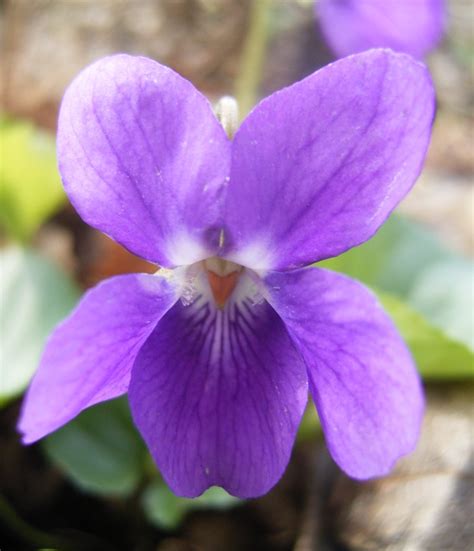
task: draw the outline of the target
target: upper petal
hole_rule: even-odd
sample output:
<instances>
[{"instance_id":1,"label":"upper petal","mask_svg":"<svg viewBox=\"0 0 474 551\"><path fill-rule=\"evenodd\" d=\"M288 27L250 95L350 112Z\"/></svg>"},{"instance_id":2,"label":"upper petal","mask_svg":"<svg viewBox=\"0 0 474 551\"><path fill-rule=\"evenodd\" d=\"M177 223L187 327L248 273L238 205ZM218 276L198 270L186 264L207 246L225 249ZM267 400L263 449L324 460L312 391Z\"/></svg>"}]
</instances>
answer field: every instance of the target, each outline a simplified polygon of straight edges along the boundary
<instances>
[{"instance_id":1,"label":"upper petal","mask_svg":"<svg viewBox=\"0 0 474 551\"><path fill-rule=\"evenodd\" d=\"M219 310L202 297L191 305L185 306L179 301L160 322L138 356L132 372L129 395L133 417L147 444L164 478L175 493L182 496L195 497L212 485L222 486L231 494L241 497L253 497L264 494L277 482L288 462L295 436L307 399L307 379L303 362L292 344L280 319L267 303L254 304L248 299Z\"/></svg>"},{"instance_id":2,"label":"upper petal","mask_svg":"<svg viewBox=\"0 0 474 551\"><path fill-rule=\"evenodd\" d=\"M345 276L316 268L309 268L293 272L271 274L267 279L271 303L284 321L290 334L305 359L311 391L319 413L329 449L334 459L347 474L359 480L387 474L399 457L413 450L418 438L424 403L419 377L407 348L388 317L370 292L358 283Z\"/></svg>"},{"instance_id":3,"label":"upper petal","mask_svg":"<svg viewBox=\"0 0 474 551\"><path fill-rule=\"evenodd\" d=\"M127 392L131 368L138 352L160 318L174 303L178 296L174 287L163 277L141 274L114 277L103 282L85 294L78 306L68 318L58 326L48 341L39 366L24 400L19 426L25 443L36 441L66 423L86 408L99 402L113 398Z\"/></svg>"},{"instance_id":4,"label":"upper petal","mask_svg":"<svg viewBox=\"0 0 474 551\"><path fill-rule=\"evenodd\" d=\"M337 55L344 56L377 47L389 47L397 51L408 53L420 59L433 48L441 38L445 23L444 0L421 0L411 1L389 0L320 0L316 7L322 30L329 44Z\"/></svg>"},{"instance_id":5,"label":"upper petal","mask_svg":"<svg viewBox=\"0 0 474 551\"><path fill-rule=\"evenodd\" d=\"M298 83L263 100L250 114L236 133L233 144L232 168L225 213L226 253L230 259L256 269L283 269L303 265L336 255L370 238L414 183L421 169L429 141L434 110L434 91L426 68L408 56L385 50L373 50L331 64Z\"/></svg>"},{"instance_id":6,"label":"upper petal","mask_svg":"<svg viewBox=\"0 0 474 551\"><path fill-rule=\"evenodd\" d=\"M224 131L213 114L209 102L187 81L171 70L147 58L117 55L99 60L81 72L66 91L61 108L58 126L58 156L60 170L68 196L85 221L108 234L133 252L151 261L167 266L191 263L209 255L218 242L218 220L220 212L220 197L229 173L230 146Z\"/></svg>"}]
</instances>

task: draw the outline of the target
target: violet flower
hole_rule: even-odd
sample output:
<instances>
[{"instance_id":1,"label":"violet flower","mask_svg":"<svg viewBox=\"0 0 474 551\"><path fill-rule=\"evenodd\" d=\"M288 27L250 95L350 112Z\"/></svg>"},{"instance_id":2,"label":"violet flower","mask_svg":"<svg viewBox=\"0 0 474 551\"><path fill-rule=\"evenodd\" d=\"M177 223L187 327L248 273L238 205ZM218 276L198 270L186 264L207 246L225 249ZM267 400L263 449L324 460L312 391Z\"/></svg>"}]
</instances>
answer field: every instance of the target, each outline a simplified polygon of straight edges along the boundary
<instances>
[{"instance_id":1,"label":"violet flower","mask_svg":"<svg viewBox=\"0 0 474 551\"><path fill-rule=\"evenodd\" d=\"M437 45L442 35L445 25L444 0L317 0L315 6L321 29L328 43L336 54L341 57L378 47L388 47L398 51L408 53L418 58L422 58Z\"/></svg>"},{"instance_id":2,"label":"violet flower","mask_svg":"<svg viewBox=\"0 0 474 551\"><path fill-rule=\"evenodd\" d=\"M25 443L34 442L69 421L83 409L127 392L134 420L169 486L179 495L196 496L214 484L239 497L254 497L269 491L285 470L310 389L319 413L330 453L342 469L351 476L362 480L388 473L397 458L414 448L424 407L420 381L408 350L372 293L355 281L337 273L305 266L348 250L370 238L412 186L420 172L429 141L434 109L434 92L426 68L408 56L385 50L374 50L336 62L260 102L230 140L203 95L179 75L149 59L122 55L105 58L85 69L66 91L59 118L58 141L59 167L68 196L85 221L108 234L135 254L164 267L154 275L134 274L112 277L86 293L76 310L52 334L25 400L19 426Z\"/></svg>"}]
</instances>

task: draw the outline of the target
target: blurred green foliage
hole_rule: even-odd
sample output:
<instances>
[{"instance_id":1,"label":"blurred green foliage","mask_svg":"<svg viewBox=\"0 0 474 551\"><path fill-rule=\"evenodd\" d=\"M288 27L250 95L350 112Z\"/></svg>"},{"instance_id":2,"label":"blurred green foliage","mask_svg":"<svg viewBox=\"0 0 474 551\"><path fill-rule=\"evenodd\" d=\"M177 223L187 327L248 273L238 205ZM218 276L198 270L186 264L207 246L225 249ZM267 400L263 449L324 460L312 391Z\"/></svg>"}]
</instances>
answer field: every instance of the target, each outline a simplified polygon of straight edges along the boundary
<instances>
[{"instance_id":1,"label":"blurred green foliage","mask_svg":"<svg viewBox=\"0 0 474 551\"><path fill-rule=\"evenodd\" d=\"M474 378L474 367L472 351L461 342L451 338L444 332L428 322L422 315L396 297L387 293L379 292L378 295L384 307L391 316L410 349L418 366L420 373L425 380L443 380L470 379Z\"/></svg>"},{"instance_id":2,"label":"blurred green foliage","mask_svg":"<svg viewBox=\"0 0 474 551\"><path fill-rule=\"evenodd\" d=\"M411 349L421 373L426 380L474 378L473 284L473 262L449 250L430 232L422 226L394 214L371 240L336 258L320 262L318 266L342 272L362 282L375 290Z\"/></svg>"},{"instance_id":3,"label":"blurred green foliage","mask_svg":"<svg viewBox=\"0 0 474 551\"><path fill-rule=\"evenodd\" d=\"M224 510L239 504L242 501L230 495L226 491L219 487L211 487L197 498L189 499L175 496L162 479L156 478L146 489L142 496L142 504L145 512L149 520L154 524L161 528L172 530L177 528L187 513L193 510L205 509Z\"/></svg>"},{"instance_id":4,"label":"blurred green foliage","mask_svg":"<svg viewBox=\"0 0 474 551\"><path fill-rule=\"evenodd\" d=\"M83 412L75 419L45 439L42 447L50 460L62 470L75 485L85 491L100 495L125 497L135 492L140 485L144 487L141 500L145 512L150 521L161 528L175 529L189 510L202 508L224 509L237 504L239 500L231 496L221 488L212 487L197 499L188 499L175 496L160 477L139 434L133 424L126 398L119 398L95 406Z\"/></svg>"},{"instance_id":5,"label":"blurred green foliage","mask_svg":"<svg viewBox=\"0 0 474 551\"><path fill-rule=\"evenodd\" d=\"M373 238L361 245L337 257L318 263L318 267L324 267L345 273L371 287L377 287L391 293L404 297L408 296L417 278L427 269L441 259L451 260L456 258L455 254L447 250L433 234L421 225L410 221L398 215L392 215L376 234Z\"/></svg>"},{"instance_id":6,"label":"blurred green foliage","mask_svg":"<svg viewBox=\"0 0 474 551\"><path fill-rule=\"evenodd\" d=\"M70 279L50 262L32 251L15 246L10 246L0 250L0 363L1 374L0 379L0 404L18 395L24 390L37 367L41 352L47 337L55 325L69 313L78 299L79 291Z\"/></svg>"},{"instance_id":7,"label":"blurred green foliage","mask_svg":"<svg viewBox=\"0 0 474 551\"><path fill-rule=\"evenodd\" d=\"M1 162L0 181L0 223L12 238L24 242L31 238L40 225L63 203L65 197L56 164L55 146L53 137L48 134L37 129L29 123L14 121L1 117L0 123Z\"/></svg>"},{"instance_id":8,"label":"blurred green foliage","mask_svg":"<svg viewBox=\"0 0 474 551\"><path fill-rule=\"evenodd\" d=\"M408 299L411 304L436 326L440 328L454 340L464 343L472 351L474 347L474 272L473 263L463 258L441 259L419 274L412 287Z\"/></svg>"},{"instance_id":9,"label":"blurred green foliage","mask_svg":"<svg viewBox=\"0 0 474 551\"><path fill-rule=\"evenodd\" d=\"M133 492L142 479L148 454L143 441L132 423L127 400L123 398L100 404L85 411L71 422L47 438L44 443L44 448L50 459L62 469L76 485L84 490L99 494L126 496Z\"/></svg>"}]
</instances>

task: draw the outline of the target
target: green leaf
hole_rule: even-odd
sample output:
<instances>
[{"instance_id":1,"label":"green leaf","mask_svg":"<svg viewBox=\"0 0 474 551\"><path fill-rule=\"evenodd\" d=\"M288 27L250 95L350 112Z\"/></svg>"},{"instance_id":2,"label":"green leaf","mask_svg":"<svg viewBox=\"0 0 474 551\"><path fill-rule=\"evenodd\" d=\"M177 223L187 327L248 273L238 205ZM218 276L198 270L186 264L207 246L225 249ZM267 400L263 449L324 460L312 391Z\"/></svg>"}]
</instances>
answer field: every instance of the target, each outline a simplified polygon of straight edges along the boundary
<instances>
[{"instance_id":1,"label":"green leaf","mask_svg":"<svg viewBox=\"0 0 474 551\"><path fill-rule=\"evenodd\" d=\"M147 451L131 420L127 400L119 399L97 405L83 412L74 420L47 438L44 443L44 448L50 459L62 469L72 482L85 491L101 494L123 496L130 494L136 487L142 478Z\"/></svg>"},{"instance_id":2,"label":"green leaf","mask_svg":"<svg viewBox=\"0 0 474 551\"><path fill-rule=\"evenodd\" d=\"M394 301L398 297L400 303L395 314L403 317L403 323L408 326L409 343L420 361L421 370L425 377L441 377L452 379L467 376L466 365L472 361L470 351L474 350L474 321L472 313L474 309L473 277L474 271L472 262L446 249L435 236L421 226L397 216L393 216L370 241L336 258L322 262L317 265L345 273L369 286L391 294ZM433 357L435 349L439 355L438 361ZM415 324L420 326L417 334ZM435 347L436 337L440 342Z\"/></svg>"},{"instance_id":3,"label":"green leaf","mask_svg":"<svg viewBox=\"0 0 474 551\"><path fill-rule=\"evenodd\" d=\"M0 389L0 403L17 396L25 389L37 366L46 338L55 325L68 314L76 303L79 293L70 279L51 263L30 250L12 246L0 251Z\"/></svg>"},{"instance_id":4,"label":"green leaf","mask_svg":"<svg viewBox=\"0 0 474 551\"><path fill-rule=\"evenodd\" d=\"M420 274L415 283L408 297L409 302L420 312L435 325L443 330L447 335L474 350L474 268L473 263L462 258L438 262Z\"/></svg>"},{"instance_id":5,"label":"green leaf","mask_svg":"<svg viewBox=\"0 0 474 551\"><path fill-rule=\"evenodd\" d=\"M0 222L12 237L21 241L27 241L36 230L61 204L65 198L56 164L54 139L48 134L37 129L30 124L23 122L13 122L2 118L0 122L0 139L2 146L2 169L0 173Z\"/></svg>"},{"instance_id":6,"label":"green leaf","mask_svg":"<svg viewBox=\"0 0 474 551\"><path fill-rule=\"evenodd\" d=\"M172 530L178 527L188 512L192 510L202 509L225 510L242 502L239 499L229 495L226 491L219 487L211 487L198 498L190 499L179 497L173 494L166 484L160 479L155 479L146 489L142 496L142 504L148 519L154 524L161 528Z\"/></svg>"},{"instance_id":7,"label":"green leaf","mask_svg":"<svg viewBox=\"0 0 474 551\"><path fill-rule=\"evenodd\" d=\"M454 340L441 330L433 326L420 314L396 297L385 292L376 292L384 307L391 316L410 349L414 357L421 375L427 380L474 379L474 354L463 344Z\"/></svg>"},{"instance_id":8,"label":"green leaf","mask_svg":"<svg viewBox=\"0 0 474 551\"><path fill-rule=\"evenodd\" d=\"M395 214L383 225L375 236L365 243L335 258L318 263L318 267L323 267L345 273L369 286L376 287L401 296L407 296L410 292L414 282L422 272L432 265L442 260L448 260L455 258L454 254L447 250L434 235L422 226L396 215Z\"/></svg>"}]
</instances>

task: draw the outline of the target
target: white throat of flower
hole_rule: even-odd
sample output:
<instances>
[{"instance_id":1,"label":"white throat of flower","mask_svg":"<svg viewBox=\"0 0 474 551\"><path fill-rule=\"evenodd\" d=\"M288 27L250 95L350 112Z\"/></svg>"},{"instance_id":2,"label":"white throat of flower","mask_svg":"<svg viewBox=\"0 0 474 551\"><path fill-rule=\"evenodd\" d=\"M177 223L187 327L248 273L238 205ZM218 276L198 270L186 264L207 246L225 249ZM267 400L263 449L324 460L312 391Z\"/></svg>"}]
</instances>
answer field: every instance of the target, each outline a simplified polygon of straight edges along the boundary
<instances>
[{"instance_id":1,"label":"white throat of flower","mask_svg":"<svg viewBox=\"0 0 474 551\"><path fill-rule=\"evenodd\" d=\"M213 303L217 309L225 309L230 305L245 299L251 303L258 304L263 300L262 287L260 278L254 271L233 262L217 257L210 257L202 261L197 262L189 266L177 268L168 272L179 285L182 304L189 305L200 299Z\"/></svg>"}]
</instances>

